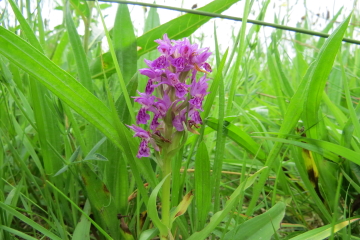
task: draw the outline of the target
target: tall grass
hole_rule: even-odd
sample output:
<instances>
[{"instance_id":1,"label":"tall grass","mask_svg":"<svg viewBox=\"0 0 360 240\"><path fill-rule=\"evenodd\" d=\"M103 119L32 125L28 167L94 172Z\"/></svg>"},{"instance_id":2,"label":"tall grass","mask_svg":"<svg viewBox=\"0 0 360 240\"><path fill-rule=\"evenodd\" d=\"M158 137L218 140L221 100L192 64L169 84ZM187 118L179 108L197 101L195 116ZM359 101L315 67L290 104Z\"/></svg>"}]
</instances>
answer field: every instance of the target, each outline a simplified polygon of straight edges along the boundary
<instances>
[{"instance_id":1,"label":"tall grass","mask_svg":"<svg viewBox=\"0 0 360 240\"><path fill-rule=\"evenodd\" d=\"M245 1L240 31L234 32L228 49L223 49L224 43L218 41L217 18L213 23L213 50L210 94L206 97L202 116L204 123L198 135L190 133L171 160L171 175L163 176L154 156L137 160L136 155L139 142L125 125L134 124L139 105L130 97L144 90L147 78L137 72L146 66L143 59L153 60L158 57L155 40L167 33L170 39L188 38L202 47L210 40L201 39L196 31L213 17L232 7L238 0L215 0L194 12L184 14L161 26L156 4L148 9L144 25L143 35L137 37L128 4L114 4L117 10L113 29L106 25L102 11L111 6L107 3L71 0L58 7L63 13L64 21L54 29L49 29L41 15L42 5L40 0L33 9L33 2L8 0L1 14L0 47L0 239L173 239L359 239L360 163L359 85L360 67L360 53L358 44L359 11L354 11L350 16L343 16L341 10L327 21L321 33L311 32L311 25L306 17L297 28L287 28L283 21L276 18L272 24L263 23L270 1ZM162 204L165 193L160 190L168 177L171 181L169 225L162 224ZM274 28L270 37L263 36L263 25L270 25ZM256 21L251 20L251 10L259 7ZM79 34L79 24L84 27L84 34Z\"/></svg>"}]
</instances>

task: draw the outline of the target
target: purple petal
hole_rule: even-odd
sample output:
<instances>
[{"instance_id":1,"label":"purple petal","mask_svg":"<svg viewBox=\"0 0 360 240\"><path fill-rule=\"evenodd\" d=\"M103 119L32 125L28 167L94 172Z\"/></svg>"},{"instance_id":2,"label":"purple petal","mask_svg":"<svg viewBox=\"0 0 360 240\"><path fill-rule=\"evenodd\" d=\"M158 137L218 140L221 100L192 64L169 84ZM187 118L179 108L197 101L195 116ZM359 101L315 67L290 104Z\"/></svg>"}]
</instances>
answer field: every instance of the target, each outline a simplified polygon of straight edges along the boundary
<instances>
[{"instance_id":1,"label":"purple petal","mask_svg":"<svg viewBox=\"0 0 360 240\"><path fill-rule=\"evenodd\" d=\"M160 57L156 59L152 62L151 67L155 69L163 69L169 66L169 62L168 62L166 57L164 56L160 56Z\"/></svg>"},{"instance_id":2,"label":"purple petal","mask_svg":"<svg viewBox=\"0 0 360 240\"><path fill-rule=\"evenodd\" d=\"M166 55L170 55L171 49L171 44L170 46L166 44L160 44L157 48L160 53Z\"/></svg>"},{"instance_id":3,"label":"purple petal","mask_svg":"<svg viewBox=\"0 0 360 240\"><path fill-rule=\"evenodd\" d=\"M155 88L153 84L153 80L151 79L149 79L145 89L145 94L150 95L153 93L154 89Z\"/></svg>"},{"instance_id":4,"label":"purple petal","mask_svg":"<svg viewBox=\"0 0 360 240\"><path fill-rule=\"evenodd\" d=\"M191 99L190 98L189 103L192 105L197 109L202 110L203 112L202 104L203 98L199 97L195 97Z\"/></svg>"},{"instance_id":5,"label":"purple petal","mask_svg":"<svg viewBox=\"0 0 360 240\"><path fill-rule=\"evenodd\" d=\"M184 131L184 127L183 122L185 122L186 118L186 116L185 115L187 110L185 109L183 109L180 113L175 116L172 123L173 123L173 125L176 129L178 131Z\"/></svg>"},{"instance_id":6,"label":"purple petal","mask_svg":"<svg viewBox=\"0 0 360 240\"><path fill-rule=\"evenodd\" d=\"M147 124L147 122L150 118L150 115L146 113L146 109L145 108L141 108L138 113L136 121L137 124Z\"/></svg>"},{"instance_id":7,"label":"purple petal","mask_svg":"<svg viewBox=\"0 0 360 240\"><path fill-rule=\"evenodd\" d=\"M181 57L177 58L171 60L171 64L175 67L177 72L180 72L184 70L186 65L186 61L185 58Z\"/></svg>"},{"instance_id":8,"label":"purple petal","mask_svg":"<svg viewBox=\"0 0 360 240\"><path fill-rule=\"evenodd\" d=\"M179 83L178 74L173 73L169 71L166 71L167 79L169 83L173 86L174 86Z\"/></svg>"},{"instance_id":9,"label":"purple petal","mask_svg":"<svg viewBox=\"0 0 360 240\"><path fill-rule=\"evenodd\" d=\"M144 58L144 62L149 66L147 67L151 67L151 66L153 62L153 61L145 59Z\"/></svg>"},{"instance_id":10,"label":"purple petal","mask_svg":"<svg viewBox=\"0 0 360 240\"><path fill-rule=\"evenodd\" d=\"M135 100L134 101L139 103L144 106L148 108L150 107L154 104L154 100L157 98L154 96L152 96L146 93L142 93L138 92L140 95L140 97L133 97Z\"/></svg>"},{"instance_id":11,"label":"purple petal","mask_svg":"<svg viewBox=\"0 0 360 240\"><path fill-rule=\"evenodd\" d=\"M140 127L139 127L135 125L130 125L132 126L126 125L128 127L134 131L135 133L134 137L139 137L143 139L150 140L150 135L148 131L146 131Z\"/></svg>"},{"instance_id":12,"label":"purple petal","mask_svg":"<svg viewBox=\"0 0 360 240\"><path fill-rule=\"evenodd\" d=\"M191 46L189 42L185 42L188 39L184 40L184 41L185 45L184 43L180 48L180 51L179 52L181 56L187 58L191 55L193 51L192 52Z\"/></svg>"},{"instance_id":13,"label":"purple petal","mask_svg":"<svg viewBox=\"0 0 360 240\"><path fill-rule=\"evenodd\" d=\"M191 60L190 58L192 64L198 64L196 65L201 66L208 58L212 53L210 52L208 52L208 48L202 48L204 49L199 49L197 52L197 54L194 54L191 58ZM201 52L202 51L204 52Z\"/></svg>"},{"instance_id":14,"label":"purple petal","mask_svg":"<svg viewBox=\"0 0 360 240\"><path fill-rule=\"evenodd\" d=\"M157 48L159 52L163 54L168 55L172 54L171 49L172 51L172 47L171 42L168 37L167 34L164 34L163 37L163 41L162 39L158 39L154 41L159 44L158 48Z\"/></svg>"},{"instance_id":15,"label":"purple petal","mask_svg":"<svg viewBox=\"0 0 360 240\"><path fill-rule=\"evenodd\" d=\"M142 68L144 69L139 69L140 74L147 76L150 78L153 78L157 77L156 72L153 70L146 68Z\"/></svg>"},{"instance_id":16,"label":"purple petal","mask_svg":"<svg viewBox=\"0 0 360 240\"><path fill-rule=\"evenodd\" d=\"M194 97L202 97L208 94L208 92L206 92L208 87L207 81L209 80L207 79L205 74L204 76L200 78L198 82L194 81L193 81L191 85L190 94Z\"/></svg>"},{"instance_id":17,"label":"purple petal","mask_svg":"<svg viewBox=\"0 0 360 240\"><path fill-rule=\"evenodd\" d=\"M173 125L176 129L178 131L184 131L184 127L181 119L179 116L175 116L175 119L174 117L172 124L173 122Z\"/></svg>"},{"instance_id":18,"label":"purple petal","mask_svg":"<svg viewBox=\"0 0 360 240\"><path fill-rule=\"evenodd\" d=\"M192 121L196 124L203 124L201 117L199 113L200 112L193 110L195 111L193 111L189 114L191 118Z\"/></svg>"},{"instance_id":19,"label":"purple petal","mask_svg":"<svg viewBox=\"0 0 360 240\"><path fill-rule=\"evenodd\" d=\"M150 156L150 150L148 146L148 141L144 139L143 139L140 144L137 156L137 158L148 157Z\"/></svg>"},{"instance_id":20,"label":"purple petal","mask_svg":"<svg viewBox=\"0 0 360 240\"><path fill-rule=\"evenodd\" d=\"M197 82L196 81L196 75L198 71L195 69L193 69L191 73L191 83Z\"/></svg>"},{"instance_id":21,"label":"purple petal","mask_svg":"<svg viewBox=\"0 0 360 240\"><path fill-rule=\"evenodd\" d=\"M159 112L158 114L155 114L152 121L150 125L150 129L154 131L155 131L157 127L158 127L160 123L159 124L158 120L160 116Z\"/></svg>"},{"instance_id":22,"label":"purple petal","mask_svg":"<svg viewBox=\"0 0 360 240\"><path fill-rule=\"evenodd\" d=\"M212 72L212 69L210 65L206 62L201 66L208 72Z\"/></svg>"},{"instance_id":23,"label":"purple petal","mask_svg":"<svg viewBox=\"0 0 360 240\"><path fill-rule=\"evenodd\" d=\"M162 99L161 98L157 98L158 101L155 104L155 106L157 109L161 114L161 116L165 116L168 110L172 103L169 96L166 94L165 93Z\"/></svg>"},{"instance_id":24,"label":"purple petal","mask_svg":"<svg viewBox=\"0 0 360 240\"><path fill-rule=\"evenodd\" d=\"M185 86L188 86L182 83L179 83L174 86L176 91L175 93L178 98L182 98L188 91L187 87Z\"/></svg>"}]
</instances>

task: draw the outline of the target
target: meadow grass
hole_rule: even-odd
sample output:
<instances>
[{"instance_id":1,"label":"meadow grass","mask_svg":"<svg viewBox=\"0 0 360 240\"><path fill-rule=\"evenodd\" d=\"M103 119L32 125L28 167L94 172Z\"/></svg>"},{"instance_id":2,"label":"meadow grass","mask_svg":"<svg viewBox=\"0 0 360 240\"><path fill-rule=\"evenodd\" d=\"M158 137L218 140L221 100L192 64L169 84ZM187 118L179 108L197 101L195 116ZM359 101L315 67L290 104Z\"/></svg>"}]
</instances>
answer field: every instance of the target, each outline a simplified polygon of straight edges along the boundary
<instances>
[{"instance_id":1,"label":"meadow grass","mask_svg":"<svg viewBox=\"0 0 360 240\"><path fill-rule=\"evenodd\" d=\"M114 4L117 10L113 29L106 25L102 11L112 5L99 2L71 0L58 7L63 13L65 21L54 29L49 29L41 15L41 2L8 0L1 14L0 41L0 239L254 239L359 239L360 165L359 82L360 70L360 54L358 43L359 11L343 17L341 8L327 22L321 33L311 31L311 22L305 17L296 28L287 28L283 20L274 18L273 31L269 37L263 35L263 20L271 1L245 1L240 31L233 31L230 47L218 41L217 20L213 22L213 39L215 47L211 60L210 88L201 115L205 123L198 129L199 134L183 134L177 150L170 160L169 174L165 177L154 153L148 158L136 158L139 141L125 125L134 124L139 105L130 97L145 89L147 76L138 74L138 69L146 67L144 59L152 60L158 57L155 40L167 33L170 39L187 38L203 47L206 41L196 31L213 17L231 7L237 0L215 0L197 10L203 15L186 13L161 26L156 4L148 9L144 25L143 35L137 36L127 4ZM257 8L256 22L249 17L253 8ZM78 32L80 22L85 28L82 36ZM109 50L103 50L104 42L109 46ZM92 24L103 30L96 32ZM166 215L164 208L171 210Z\"/></svg>"}]
</instances>

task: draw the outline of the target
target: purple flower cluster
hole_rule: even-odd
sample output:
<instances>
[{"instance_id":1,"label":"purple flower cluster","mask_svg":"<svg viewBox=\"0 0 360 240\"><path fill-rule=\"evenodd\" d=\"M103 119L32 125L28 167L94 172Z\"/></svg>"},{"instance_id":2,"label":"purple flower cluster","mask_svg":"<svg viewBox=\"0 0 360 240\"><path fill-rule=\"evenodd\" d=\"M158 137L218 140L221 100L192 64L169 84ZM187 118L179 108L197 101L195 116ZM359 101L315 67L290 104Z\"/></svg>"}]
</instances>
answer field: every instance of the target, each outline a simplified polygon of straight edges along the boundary
<instances>
[{"instance_id":1,"label":"purple flower cluster","mask_svg":"<svg viewBox=\"0 0 360 240\"><path fill-rule=\"evenodd\" d=\"M139 96L133 98L142 106L138 113L136 120L136 124L147 124L150 120L150 130L147 131L135 125L129 126L135 133L134 137L141 137L141 141L137 158L146 157L150 156L149 144L151 144L156 151L160 151L161 146L161 142L172 142L164 137L166 129L168 126L174 127L178 131L184 131L186 129L192 132L198 132L192 128L198 128L202 121L199 111L204 111L202 107L204 96L208 94L207 90L208 86L207 82L206 73L212 71L210 66L206 61L211 54L207 48L199 48L197 44L191 44L187 38L181 41L170 40L165 33L162 39L155 40L159 45L157 49L162 55L153 61L145 60L148 67L138 71L149 78L144 93L139 92ZM198 72L205 73L199 80L195 79Z\"/></svg>"}]
</instances>

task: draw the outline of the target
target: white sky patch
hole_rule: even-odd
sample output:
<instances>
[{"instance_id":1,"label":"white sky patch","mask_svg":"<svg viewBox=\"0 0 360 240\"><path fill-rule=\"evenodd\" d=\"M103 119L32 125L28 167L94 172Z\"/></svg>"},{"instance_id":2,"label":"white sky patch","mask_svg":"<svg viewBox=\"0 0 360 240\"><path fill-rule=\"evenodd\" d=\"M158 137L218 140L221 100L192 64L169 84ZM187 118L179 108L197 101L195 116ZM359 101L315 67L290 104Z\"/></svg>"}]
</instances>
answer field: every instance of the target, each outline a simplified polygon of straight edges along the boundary
<instances>
[{"instance_id":1,"label":"white sky patch","mask_svg":"<svg viewBox=\"0 0 360 240\"><path fill-rule=\"evenodd\" d=\"M336 21L340 22L345 19L353 9L360 9L360 4L354 5L355 0L316 0L306 1L306 9L304 4L305 0L271 0L267 9L264 21L274 23L276 17L280 22L284 20L284 25L295 27L304 20L301 19L306 16L310 24L309 29L316 31L321 31L330 20L326 17L332 18L338 12L341 7L344 7L340 16ZM212 19L198 29L193 36L204 36L203 44L207 46L212 46L210 50L214 51L214 44L213 27L215 22L217 29L218 40L221 45L220 48L222 52L229 46L233 45L232 38L232 34L237 34L241 26L241 22L223 19ZM42 16L50 31L63 22L63 11L54 9L63 1L44 0L40 2L42 9ZM144 22L146 15L144 7L133 5L128 5L135 30L135 34L139 36L143 34ZM184 0L180 1L174 0L156 0L157 4L191 9L194 4L197 4L197 8L200 8L211 2L210 0ZM118 3L113 3L111 7L102 11L108 29L111 29L114 23ZM245 0L242 0L232 6L221 14L238 17L242 17L245 3ZM165 23L185 13L163 9L158 9L161 24ZM256 19L265 0L260 0L254 2L249 19ZM6 5L8 12L13 13L10 6L5 0L0 0L0 11L1 13ZM267 27L262 27L262 34L266 39L275 29ZM82 35L84 31L84 27L81 20L78 29L79 34ZM35 12L36 5L36 1L30 0L32 12ZM154 3L154 0L141 0L140 2ZM13 24L15 19L12 14L9 18ZM104 49L106 52L107 46L106 39L104 39ZM96 27L102 29L101 20ZM93 15L96 15L96 9L93 9ZM252 26L248 23L247 30ZM25 8L23 11L26 17Z\"/></svg>"}]
</instances>

